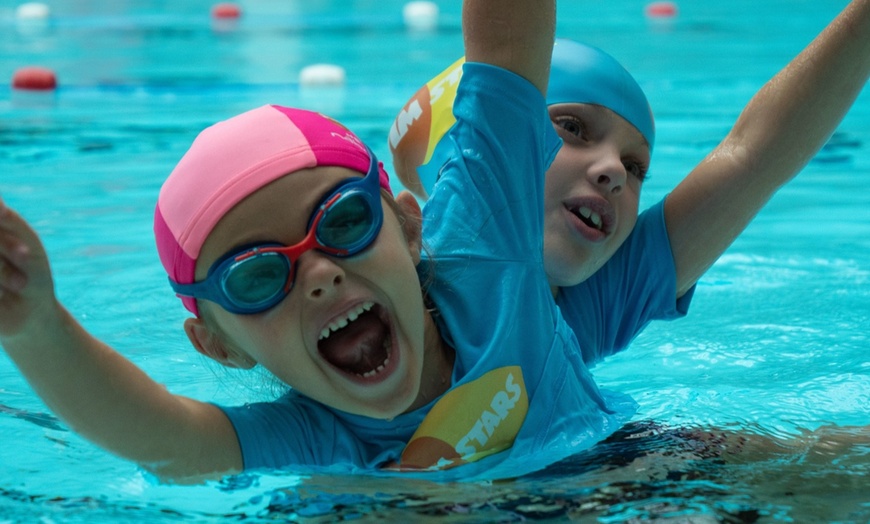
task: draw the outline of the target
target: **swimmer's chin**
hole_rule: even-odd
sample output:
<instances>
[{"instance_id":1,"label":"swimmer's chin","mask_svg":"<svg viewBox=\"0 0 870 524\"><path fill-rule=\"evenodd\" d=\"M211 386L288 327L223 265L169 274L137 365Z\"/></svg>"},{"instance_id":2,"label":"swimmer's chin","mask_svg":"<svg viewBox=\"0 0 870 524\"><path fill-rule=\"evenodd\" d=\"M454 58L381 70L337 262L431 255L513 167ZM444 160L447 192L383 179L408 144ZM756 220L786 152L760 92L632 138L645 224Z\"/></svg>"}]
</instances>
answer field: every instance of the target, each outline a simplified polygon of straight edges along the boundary
<instances>
[{"instance_id":1,"label":"swimmer's chin","mask_svg":"<svg viewBox=\"0 0 870 524\"><path fill-rule=\"evenodd\" d=\"M392 406L391 409L380 410L376 410L369 415L372 418L380 419L389 422L393 421L396 417L412 411L418 408L416 394L414 395L409 395L406 397L403 394L403 398L408 398L406 402Z\"/></svg>"}]
</instances>

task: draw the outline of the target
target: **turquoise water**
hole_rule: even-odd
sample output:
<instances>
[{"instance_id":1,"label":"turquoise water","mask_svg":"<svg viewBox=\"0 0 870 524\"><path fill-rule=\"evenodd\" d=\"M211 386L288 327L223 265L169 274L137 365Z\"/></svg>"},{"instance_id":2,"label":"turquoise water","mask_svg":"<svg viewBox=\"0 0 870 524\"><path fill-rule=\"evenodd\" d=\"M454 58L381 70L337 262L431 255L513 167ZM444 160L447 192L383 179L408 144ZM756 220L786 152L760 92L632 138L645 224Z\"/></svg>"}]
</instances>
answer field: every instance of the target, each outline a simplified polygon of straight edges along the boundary
<instances>
[{"instance_id":1,"label":"turquoise water","mask_svg":"<svg viewBox=\"0 0 870 524\"><path fill-rule=\"evenodd\" d=\"M100 3L65 0L51 3L53 18L45 24L21 23L10 3L0 6L0 193L38 228L51 254L60 298L86 326L175 392L209 401L238 403L275 394L266 378L238 376L209 364L193 351L179 327L186 314L166 286L152 241L151 217L159 185L200 129L217 120L270 101L322 110L346 122L384 158L389 158L385 137L395 112L414 90L462 53L458 2L444 3L439 30L422 34L404 28L399 1L276 1L241 3L247 15L236 24L216 25L209 17L210 2L117 1ZM0 358L0 522L259 521L387 518L398 521L506 521L558 519L609 522L870 522L869 439L847 429L831 440L846 443L822 458L791 450L730 460L690 460L680 448L660 439L608 444L545 473L509 482L459 484L283 474L242 476L222 483L193 487L159 485L129 463L114 458L76 436L49 414L5 356ZM766 437L788 437L826 425L870 425L870 340L870 196L870 93L866 89L827 147L770 204L701 281L688 318L650 326L626 352L593 369L601 385L632 394L641 405L637 418L680 427L734 431ZM659 200L722 138L752 94L809 41L846 2L741 1L684 3L676 20L654 24L643 17L644 2L562 2L558 35L586 40L613 53L641 80L656 113L659 136L642 207ZM53 95L25 96L8 88L13 71L25 65L44 65L56 71L60 86ZM341 89L314 90L298 85L302 67L324 62L343 66L348 83Z\"/></svg>"}]
</instances>

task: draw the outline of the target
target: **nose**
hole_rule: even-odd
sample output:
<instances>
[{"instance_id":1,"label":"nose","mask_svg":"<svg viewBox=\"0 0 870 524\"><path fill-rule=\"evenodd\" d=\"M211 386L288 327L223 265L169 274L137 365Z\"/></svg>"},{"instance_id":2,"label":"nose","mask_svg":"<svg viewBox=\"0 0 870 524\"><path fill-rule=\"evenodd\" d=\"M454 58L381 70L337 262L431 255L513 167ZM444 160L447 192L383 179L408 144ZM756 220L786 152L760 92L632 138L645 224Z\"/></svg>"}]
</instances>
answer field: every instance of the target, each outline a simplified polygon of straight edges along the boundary
<instances>
[{"instance_id":1,"label":"nose","mask_svg":"<svg viewBox=\"0 0 870 524\"><path fill-rule=\"evenodd\" d=\"M610 193L615 195L620 193L625 185L627 175L626 170L619 152L612 148L606 145L602 145L598 150L596 158L587 173L590 181L595 185L603 189L606 193Z\"/></svg>"},{"instance_id":2,"label":"nose","mask_svg":"<svg viewBox=\"0 0 870 524\"><path fill-rule=\"evenodd\" d=\"M294 287L303 292L306 298L310 300L318 300L326 298L337 292L338 288L343 282L346 276L344 269L338 264L336 259L316 250L309 250L300 256L296 262L297 266Z\"/></svg>"}]
</instances>

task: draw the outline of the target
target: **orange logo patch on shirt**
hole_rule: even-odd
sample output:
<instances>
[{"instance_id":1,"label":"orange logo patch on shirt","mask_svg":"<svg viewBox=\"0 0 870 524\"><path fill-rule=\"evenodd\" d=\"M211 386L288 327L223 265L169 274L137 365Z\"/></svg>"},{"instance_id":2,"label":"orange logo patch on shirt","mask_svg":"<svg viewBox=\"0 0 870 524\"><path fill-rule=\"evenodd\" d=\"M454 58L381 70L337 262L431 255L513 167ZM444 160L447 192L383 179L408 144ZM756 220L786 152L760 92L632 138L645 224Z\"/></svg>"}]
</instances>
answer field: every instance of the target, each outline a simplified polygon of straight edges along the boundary
<instances>
[{"instance_id":1,"label":"orange logo patch on shirt","mask_svg":"<svg viewBox=\"0 0 870 524\"><path fill-rule=\"evenodd\" d=\"M396 117L389 131L388 142L393 158L394 168L401 181L416 180L416 171L417 167L428 163L437 144L455 122L455 118L452 112L458 86L462 73L463 58L461 58L418 90Z\"/></svg>"},{"instance_id":2,"label":"orange logo patch on shirt","mask_svg":"<svg viewBox=\"0 0 870 524\"><path fill-rule=\"evenodd\" d=\"M472 462L511 447L528 412L528 399L521 369L517 366L508 366L491 371L477 379L447 392L434 406L410 440L402 454L399 469L444 469L468 462Z\"/></svg>"}]
</instances>

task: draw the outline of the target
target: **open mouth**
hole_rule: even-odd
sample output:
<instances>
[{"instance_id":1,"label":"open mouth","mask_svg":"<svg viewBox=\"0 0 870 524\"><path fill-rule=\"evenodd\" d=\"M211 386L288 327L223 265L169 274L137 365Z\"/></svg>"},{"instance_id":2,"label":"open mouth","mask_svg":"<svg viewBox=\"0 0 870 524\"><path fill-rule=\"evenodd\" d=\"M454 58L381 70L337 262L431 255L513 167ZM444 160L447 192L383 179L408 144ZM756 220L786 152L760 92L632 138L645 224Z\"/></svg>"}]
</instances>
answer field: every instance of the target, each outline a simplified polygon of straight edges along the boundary
<instances>
[{"instance_id":1,"label":"open mouth","mask_svg":"<svg viewBox=\"0 0 870 524\"><path fill-rule=\"evenodd\" d=\"M575 215L582 222L589 227L604 232L604 222L601 215L597 212L585 206L578 207L569 208L569 211Z\"/></svg>"},{"instance_id":2,"label":"open mouth","mask_svg":"<svg viewBox=\"0 0 870 524\"><path fill-rule=\"evenodd\" d=\"M373 378L386 369L389 363L392 347L392 341L390 325L382 319L380 314L381 306L370 302L366 302L349 311L342 317L334 320L321 332L318 343L318 349L323 358L338 369L348 374L365 379Z\"/></svg>"}]
</instances>

